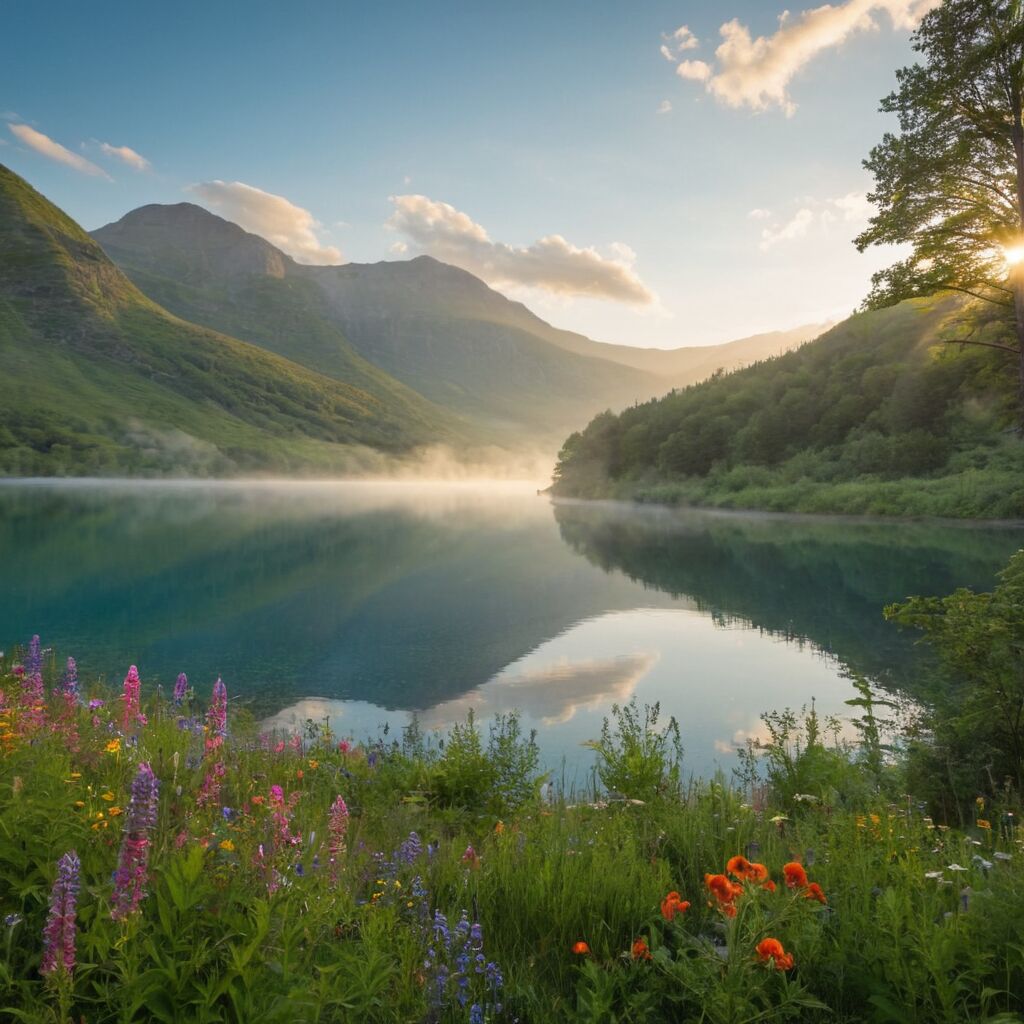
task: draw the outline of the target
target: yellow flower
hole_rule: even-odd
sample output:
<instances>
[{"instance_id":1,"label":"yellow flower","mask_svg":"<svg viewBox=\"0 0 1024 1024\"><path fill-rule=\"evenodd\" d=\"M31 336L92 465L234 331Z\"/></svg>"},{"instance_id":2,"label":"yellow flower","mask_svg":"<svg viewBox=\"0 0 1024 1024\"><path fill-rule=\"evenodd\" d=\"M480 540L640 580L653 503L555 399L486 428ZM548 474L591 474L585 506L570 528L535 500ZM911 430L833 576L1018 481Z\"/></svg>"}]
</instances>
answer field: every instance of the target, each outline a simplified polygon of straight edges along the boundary
<instances>
[{"instance_id":1,"label":"yellow flower","mask_svg":"<svg viewBox=\"0 0 1024 1024\"><path fill-rule=\"evenodd\" d=\"M988 820L984 819L977 819L976 824L978 828L989 830L992 828L991 824Z\"/></svg>"},{"instance_id":2,"label":"yellow flower","mask_svg":"<svg viewBox=\"0 0 1024 1024\"><path fill-rule=\"evenodd\" d=\"M114 794L109 790L101 795L101 799L108 802L112 802L115 798Z\"/></svg>"},{"instance_id":3,"label":"yellow flower","mask_svg":"<svg viewBox=\"0 0 1024 1024\"><path fill-rule=\"evenodd\" d=\"M101 811L97 811L95 815L96 819L103 819L105 814Z\"/></svg>"},{"instance_id":4,"label":"yellow flower","mask_svg":"<svg viewBox=\"0 0 1024 1024\"><path fill-rule=\"evenodd\" d=\"M983 809L985 806L985 798L982 796L978 796L976 799L976 804L979 808Z\"/></svg>"},{"instance_id":5,"label":"yellow flower","mask_svg":"<svg viewBox=\"0 0 1024 1024\"><path fill-rule=\"evenodd\" d=\"M81 778L81 772L71 772L70 777L73 781Z\"/></svg>"},{"instance_id":6,"label":"yellow flower","mask_svg":"<svg viewBox=\"0 0 1024 1024\"><path fill-rule=\"evenodd\" d=\"M230 839L226 839L221 841L219 845L220 849L229 852L234 852L235 847L233 843Z\"/></svg>"},{"instance_id":7,"label":"yellow flower","mask_svg":"<svg viewBox=\"0 0 1024 1024\"><path fill-rule=\"evenodd\" d=\"M310 770L316 770L319 765L317 760L310 760L308 763Z\"/></svg>"},{"instance_id":8,"label":"yellow flower","mask_svg":"<svg viewBox=\"0 0 1024 1024\"><path fill-rule=\"evenodd\" d=\"M120 738L116 738L107 743L105 748L108 753L119 753L121 743Z\"/></svg>"},{"instance_id":9,"label":"yellow flower","mask_svg":"<svg viewBox=\"0 0 1024 1024\"><path fill-rule=\"evenodd\" d=\"M108 810L108 814L112 817L116 817L122 813L122 809L117 806L111 806Z\"/></svg>"},{"instance_id":10,"label":"yellow flower","mask_svg":"<svg viewBox=\"0 0 1024 1024\"><path fill-rule=\"evenodd\" d=\"M501 835L505 831L505 827L503 821L499 820L496 825L494 830L495 834Z\"/></svg>"},{"instance_id":11,"label":"yellow flower","mask_svg":"<svg viewBox=\"0 0 1024 1024\"><path fill-rule=\"evenodd\" d=\"M79 808L84 807L85 805L84 801L80 800L79 800L75 802L75 806Z\"/></svg>"}]
</instances>

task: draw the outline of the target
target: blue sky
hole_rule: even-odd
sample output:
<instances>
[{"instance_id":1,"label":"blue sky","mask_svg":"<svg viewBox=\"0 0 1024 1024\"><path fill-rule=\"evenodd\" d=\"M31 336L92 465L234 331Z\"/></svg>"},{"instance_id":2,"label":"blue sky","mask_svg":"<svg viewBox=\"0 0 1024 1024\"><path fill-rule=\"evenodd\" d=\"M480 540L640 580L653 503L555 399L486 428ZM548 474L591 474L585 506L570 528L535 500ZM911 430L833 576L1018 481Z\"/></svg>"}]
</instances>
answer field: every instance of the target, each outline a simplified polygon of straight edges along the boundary
<instances>
[{"instance_id":1,"label":"blue sky","mask_svg":"<svg viewBox=\"0 0 1024 1024\"><path fill-rule=\"evenodd\" d=\"M871 271L891 260L891 253L857 254L849 240L863 226L869 181L860 163L890 124L876 107L895 82L894 70L910 61L909 29L930 0L837 0L823 11L795 6L783 24L776 0L566 0L510 4L293 2L143 4L104 0L93 3L7 0L0 78L0 162L6 163L91 230L147 202L196 201L268 234L306 261L396 259L426 251L463 264L556 324L620 343L664 346L707 343L847 314L864 297ZM732 19L731 50L715 54ZM119 156L101 146L130 148Z\"/></svg>"}]
</instances>

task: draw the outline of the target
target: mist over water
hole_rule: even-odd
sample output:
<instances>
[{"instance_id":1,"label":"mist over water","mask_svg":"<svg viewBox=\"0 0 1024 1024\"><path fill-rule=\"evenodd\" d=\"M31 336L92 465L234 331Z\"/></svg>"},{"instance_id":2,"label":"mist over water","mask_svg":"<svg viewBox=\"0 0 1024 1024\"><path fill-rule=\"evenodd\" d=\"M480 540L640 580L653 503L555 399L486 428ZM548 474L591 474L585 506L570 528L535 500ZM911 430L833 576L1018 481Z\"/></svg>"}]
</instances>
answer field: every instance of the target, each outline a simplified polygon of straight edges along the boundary
<instances>
[{"instance_id":1,"label":"mist over water","mask_svg":"<svg viewBox=\"0 0 1024 1024\"><path fill-rule=\"evenodd\" d=\"M680 719L690 772L732 766L732 747L758 731L761 711L816 699L823 712L840 711L853 690L843 672L853 670L915 695L923 685L922 650L880 618L882 605L914 593L945 593L957 586L991 587L995 573L1024 541L1024 531L1014 528L832 521L632 508L610 504L556 504L522 481L372 482L31 482L0 485L0 553L7 583L0 596L0 631L5 645L39 632L61 657L74 654L84 674L119 680L130 662L138 663L145 685L169 685L184 670L202 695L221 673L233 698L273 724L290 728L327 715L340 735L367 736L385 722L397 729L415 713L425 728L444 728L473 708L483 717L517 707L538 733L546 763L583 773L591 755L581 743L596 736L612 702L657 700Z\"/></svg>"}]
</instances>

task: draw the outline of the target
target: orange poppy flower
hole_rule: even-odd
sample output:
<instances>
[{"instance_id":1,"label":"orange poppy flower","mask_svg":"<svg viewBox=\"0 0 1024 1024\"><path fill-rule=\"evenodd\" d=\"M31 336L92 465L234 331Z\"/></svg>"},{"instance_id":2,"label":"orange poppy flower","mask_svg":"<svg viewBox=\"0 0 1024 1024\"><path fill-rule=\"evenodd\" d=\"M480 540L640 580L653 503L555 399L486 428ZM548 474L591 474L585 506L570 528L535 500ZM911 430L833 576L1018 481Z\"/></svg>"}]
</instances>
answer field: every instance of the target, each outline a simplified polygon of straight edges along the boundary
<instances>
[{"instance_id":1,"label":"orange poppy flower","mask_svg":"<svg viewBox=\"0 0 1024 1024\"><path fill-rule=\"evenodd\" d=\"M767 891L775 893L776 889L776 884L773 880L769 879L762 884L761 888Z\"/></svg>"},{"instance_id":2,"label":"orange poppy flower","mask_svg":"<svg viewBox=\"0 0 1024 1024\"><path fill-rule=\"evenodd\" d=\"M755 948L760 961L765 963L772 961L776 970L790 970L794 965L793 955L786 953L782 944L779 940L770 937L762 940Z\"/></svg>"},{"instance_id":3,"label":"orange poppy flower","mask_svg":"<svg viewBox=\"0 0 1024 1024\"><path fill-rule=\"evenodd\" d=\"M631 954L634 960L640 959L647 960L653 960L646 941L642 938L637 938L632 945Z\"/></svg>"},{"instance_id":4,"label":"orange poppy flower","mask_svg":"<svg viewBox=\"0 0 1024 1024\"><path fill-rule=\"evenodd\" d=\"M590 946L584 941L577 941L572 948L572 953L579 955L586 955L590 953Z\"/></svg>"},{"instance_id":5,"label":"orange poppy flower","mask_svg":"<svg viewBox=\"0 0 1024 1024\"><path fill-rule=\"evenodd\" d=\"M681 899L678 892L672 891L661 901L661 913L665 920L670 922L674 919L675 915L684 913L690 908L690 903Z\"/></svg>"},{"instance_id":6,"label":"orange poppy flower","mask_svg":"<svg viewBox=\"0 0 1024 1024\"><path fill-rule=\"evenodd\" d=\"M741 879L746 879L750 877L751 864L743 855L736 855L729 859L726 868L727 873Z\"/></svg>"},{"instance_id":7,"label":"orange poppy flower","mask_svg":"<svg viewBox=\"0 0 1024 1024\"><path fill-rule=\"evenodd\" d=\"M720 903L728 903L743 892L742 887L732 882L723 874L707 874L704 879L707 887Z\"/></svg>"},{"instance_id":8,"label":"orange poppy flower","mask_svg":"<svg viewBox=\"0 0 1024 1024\"><path fill-rule=\"evenodd\" d=\"M804 898L816 900L822 904L827 904L827 900L823 891L818 883L811 883L808 887L804 894Z\"/></svg>"},{"instance_id":9,"label":"orange poppy flower","mask_svg":"<svg viewBox=\"0 0 1024 1024\"><path fill-rule=\"evenodd\" d=\"M790 862L783 866L783 871L787 887L792 888L806 888L808 884L806 872L802 865L797 862Z\"/></svg>"}]
</instances>

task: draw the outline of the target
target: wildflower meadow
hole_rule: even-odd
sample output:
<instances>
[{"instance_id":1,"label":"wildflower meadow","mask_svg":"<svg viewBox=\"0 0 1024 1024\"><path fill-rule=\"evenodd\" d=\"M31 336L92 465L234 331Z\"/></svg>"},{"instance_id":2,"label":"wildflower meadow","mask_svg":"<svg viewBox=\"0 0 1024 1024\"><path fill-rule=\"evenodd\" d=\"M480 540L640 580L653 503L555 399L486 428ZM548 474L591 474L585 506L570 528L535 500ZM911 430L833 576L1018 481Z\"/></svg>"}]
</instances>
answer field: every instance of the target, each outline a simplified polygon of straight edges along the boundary
<instances>
[{"instance_id":1,"label":"wildflower meadow","mask_svg":"<svg viewBox=\"0 0 1024 1024\"><path fill-rule=\"evenodd\" d=\"M870 690L861 705L864 743L848 744L822 728L813 711L775 720L773 747L750 757L738 779L685 780L684 726L661 723L657 708L619 707L594 745L595 779L591 792L559 793L541 769L533 740L511 714L482 725L469 718L442 736L423 736L414 724L400 737L341 737L312 721L300 736L265 733L220 678L198 686L182 673L167 694L131 666L117 691L80 679L74 658L60 659L35 639L0 662L0 990L4 1019L28 1022L592 1022L706 1021L721 1024L785 1021L947 1022L1024 1020L1024 843L1011 790L980 794L957 827L929 816L930 806L901 791L900 765L879 751Z\"/></svg>"}]
</instances>

